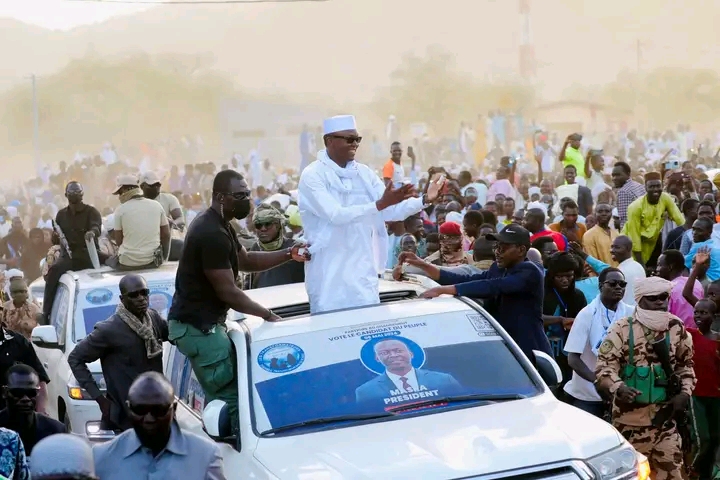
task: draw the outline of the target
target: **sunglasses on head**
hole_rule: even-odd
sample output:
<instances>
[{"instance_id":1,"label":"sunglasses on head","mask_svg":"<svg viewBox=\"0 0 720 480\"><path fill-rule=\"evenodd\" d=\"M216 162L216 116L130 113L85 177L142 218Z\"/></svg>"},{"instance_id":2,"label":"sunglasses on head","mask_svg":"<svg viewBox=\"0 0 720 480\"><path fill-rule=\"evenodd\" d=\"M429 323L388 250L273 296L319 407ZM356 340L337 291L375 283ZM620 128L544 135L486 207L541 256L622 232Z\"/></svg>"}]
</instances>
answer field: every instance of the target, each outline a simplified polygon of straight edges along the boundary
<instances>
[{"instance_id":1,"label":"sunglasses on head","mask_svg":"<svg viewBox=\"0 0 720 480\"><path fill-rule=\"evenodd\" d=\"M654 295L647 295L642 298L644 298L651 302L660 301L665 301L669 299L669 294L667 293L660 293L662 294Z\"/></svg>"},{"instance_id":2,"label":"sunglasses on head","mask_svg":"<svg viewBox=\"0 0 720 480\"><path fill-rule=\"evenodd\" d=\"M607 281L603 283L611 288L619 287L624 288L628 285L626 281L618 280L610 280L612 281Z\"/></svg>"},{"instance_id":3,"label":"sunglasses on head","mask_svg":"<svg viewBox=\"0 0 720 480\"><path fill-rule=\"evenodd\" d=\"M166 416L175 403L167 405L137 405L129 404L129 409L133 414L138 416L143 417L149 414L155 418L160 418Z\"/></svg>"},{"instance_id":4,"label":"sunglasses on head","mask_svg":"<svg viewBox=\"0 0 720 480\"><path fill-rule=\"evenodd\" d=\"M356 143L360 144L362 140L362 136L350 136L332 135L332 138L342 139L346 141L347 144L351 144Z\"/></svg>"},{"instance_id":5,"label":"sunglasses on head","mask_svg":"<svg viewBox=\"0 0 720 480\"><path fill-rule=\"evenodd\" d=\"M8 394L14 398L19 400L25 397L32 399L37 397L39 391L39 387L37 388L8 388Z\"/></svg>"},{"instance_id":6,"label":"sunglasses on head","mask_svg":"<svg viewBox=\"0 0 720 480\"><path fill-rule=\"evenodd\" d=\"M131 298L145 297L149 296L150 292L149 289L140 289L142 290L138 290L126 293L124 296Z\"/></svg>"}]
</instances>

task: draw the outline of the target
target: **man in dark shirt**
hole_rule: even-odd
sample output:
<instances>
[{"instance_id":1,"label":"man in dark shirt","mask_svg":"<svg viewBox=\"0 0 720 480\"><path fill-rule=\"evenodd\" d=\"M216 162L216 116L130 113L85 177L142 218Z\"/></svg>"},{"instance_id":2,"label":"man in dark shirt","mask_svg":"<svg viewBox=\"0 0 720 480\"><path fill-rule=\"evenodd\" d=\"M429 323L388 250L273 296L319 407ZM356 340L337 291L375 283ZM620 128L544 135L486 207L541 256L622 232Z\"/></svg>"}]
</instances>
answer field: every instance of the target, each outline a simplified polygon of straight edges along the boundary
<instances>
[{"instance_id":1,"label":"man in dark shirt","mask_svg":"<svg viewBox=\"0 0 720 480\"><path fill-rule=\"evenodd\" d=\"M67 247L70 251L65 251L65 245L60 257L50 268L45 278L46 283L43 300L43 313L46 320L49 318L60 278L65 273L70 270L78 271L93 267L86 245L86 240L94 242L101 264L107 257L98 250L98 239L101 233L102 219L99 210L82 202L84 193L82 186L77 182L68 182L65 191L65 196L68 201L68 206L58 211L55 222L67 240Z\"/></svg>"},{"instance_id":2,"label":"man in dark shirt","mask_svg":"<svg viewBox=\"0 0 720 480\"><path fill-rule=\"evenodd\" d=\"M44 413L47 399L47 392L46 385L50 380L31 343L21 334L6 330L0 323L0 380L5 387L8 373L13 365L20 363L30 366L37 372L40 380L36 408L38 412ZM4 409L6 406L4 398L0 398L0 409Z\"/></svg>"},{"instance_id":3,"label":"man in dark shirt","mask_svg":"<svg viewBox=\"0 0 720 480\"><path fill-rule=\"evenodd\" d=\"M0 240L0 264L4 264L8 268L17 268L21 267L21 261L28 246L29 240L20 217L12 218L11 228L8 234Z\"/></svg>"},{"instance_id":4,"label":"man in dark shirt","mask_svg":"<svg viewBox=\"0 0 720 480\"><path fill-rule=\"evenodd\" d=\"M21 364L11 366L7 373L7 382L3 396L6 402L6 408L0 411L0 427L7 428L18 433L24 445L26 454L30 456L36 443L44 438L57 433L67 433L67 428L63 423L35 412L37 399L40 388L40 379L37 372L29 366Z\"/></svg>"},{"instance_id":5,"label":"man in dark shirt","mask_svg":"<svg viewBox=\"0 0 720 480\"><path fill-rule=\"evenodd\" d=\"M423 269L432 279L445 286L437 287L425 291L422 296L426 298L433 298L445 294L484 299L484 306L513 339L530 360L534 362L533 350L539 350L551 355L550 345L543 327L542 312L544 294L543 287L543 274L540 267L525 259L530 245L530 232L519 226L511 224L498 233L485 235L487 239L495 242L495 255L496 261L487 271L476 274L460 273L438 268L407 252L401 254L399 262L405 262Z\"/></svg>"},{"instance_id":6,"label":"man in dark shirt","mask_svg":"<svg viewBox=\"0 0 720 480\"><path fill-rule=\"evenodd\" d=\"M77 344L68 358L68 363L78 383L99 404L102 414L103 429L121 431L132 427L125 408L128 393L130 386L137 376L145 372L154 371L163 374L162 353L162 343L168 339L168 324L157 311L149 308L149 290L143 276L130 274L122 278L119 285L121 303L113 316L96 324L92 332ZM103 395L86 365L100 359L103 374L107 387L107 394Z\"/></svg>"},{"instance_id":7,"label":"man in dark shirt","mask_svg":"<svg viewBox=\"0 0 720 480\"><path fill-rule=\"evenodd\" d=\"M290 248L294 245L295 241L284 236L284 228L286 221L284 214L272 206L261 203L254 211L252 220L258 239L248 251L275 251ZM303 283L305 278L304 265L298 262L288 262L272 269L247 275L247 289L259 288L296 283Z\"/></svg>"},{"instance_id":8,"label":"man in dark shirt","mask_svg":"<svg viewBox=\"0 0 720 480\"><path fill-rule=\"evenodd\" d=\"M267 321L279 321L279 317L266 308L251 300L237 285L238 271L257 272L269 270L291 260L305 261L305 249L300 245L269 252L247 252L240 243L228 221L247 217L250 211L250 190L242 175L234 170L223 170L214 177L211 207L198 215L189 226L176 275L176 288L169 314L169 338L190 361L197 379L206 394L206 403L218 398L225 401L229 407L234 427L238 426L237 418L238 388L232 347L225 324L226 316L229 309L259 317Z\"/></svg>"}]
</instances>

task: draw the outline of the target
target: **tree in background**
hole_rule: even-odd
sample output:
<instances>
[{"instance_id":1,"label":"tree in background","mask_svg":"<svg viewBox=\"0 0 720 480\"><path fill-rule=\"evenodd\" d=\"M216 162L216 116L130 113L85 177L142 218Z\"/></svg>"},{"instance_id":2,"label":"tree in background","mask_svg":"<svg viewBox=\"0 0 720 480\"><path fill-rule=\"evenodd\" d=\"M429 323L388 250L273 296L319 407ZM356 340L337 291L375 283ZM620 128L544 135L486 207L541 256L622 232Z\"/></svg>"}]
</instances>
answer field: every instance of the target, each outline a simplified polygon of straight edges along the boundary
<instances>
[{"instance_id":1,"label":"tree in background","mask_svg":"<svg viewBox=\"0 0 720 480\"><path fill-rule=\"evenodd\" d=\"M389 87L379 90L372 107L373 112L383 121L393 114L404 124L423 122L429 125L435 134L454 135L461 121L474 121L479 114L486 114L490 110L499 110L517 111L531 106L536 95L532 87L511 82L484 82L459 69L452 53L439 46L433 46L428 48L424 55L408 54L404 55L398 66L390 75L391 83Z\"/></svg>"}]
</instances>

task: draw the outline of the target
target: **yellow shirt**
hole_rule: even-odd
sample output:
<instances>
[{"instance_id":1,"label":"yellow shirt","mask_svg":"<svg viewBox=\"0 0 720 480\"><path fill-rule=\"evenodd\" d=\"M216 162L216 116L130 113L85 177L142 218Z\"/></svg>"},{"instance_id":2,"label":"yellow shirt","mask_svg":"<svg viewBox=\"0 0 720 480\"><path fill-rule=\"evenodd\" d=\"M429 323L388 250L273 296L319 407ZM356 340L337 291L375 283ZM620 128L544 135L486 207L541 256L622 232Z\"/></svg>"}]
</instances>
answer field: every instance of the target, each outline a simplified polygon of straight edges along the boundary
<instances>
[{"instance_id":1,"label":"yellow shirt","mask_svg":"<svg viewBox=\"0 0 720 480\"><path fill-rule=\"evenodd\" d=\"M582 154L579 150L572 147L568 145L565 151L565 156L563 162L563 169L569 165L573 165L576 169L577 174L578 176L582 175L584 178L585 172L585 160Z\"/></svg>"},{"instance_id":2,"label":"yellow shirt","mask_svg":"<svg viewBox=\"0 0 720 480\"><path fill-rule=\"evenodd\" d=\"M647 195L640 196L627 207L627 221L623 228L622 233L630 238L633 243L633 252L641 252L643 262L647 262L651 257L665 222L665 214L678 225L683 225L685 221L684 217L671 196L663 191L657 204L652 206L647 200Z\"/></svg>"},{"instance_id":3,"label":"yellow shirt","mask_svg":"<svg viewBox=\"0 0 720 480\"><path fill-rule=\"evenodd\" d=\"M586 232L583 237L583 246L586 253L591 256L613 267L617 267L619 263L612 259L610 252L611 243L620 235L616 230L611 228L609 232L597 225Z\"/></svg>"}]
</instances>

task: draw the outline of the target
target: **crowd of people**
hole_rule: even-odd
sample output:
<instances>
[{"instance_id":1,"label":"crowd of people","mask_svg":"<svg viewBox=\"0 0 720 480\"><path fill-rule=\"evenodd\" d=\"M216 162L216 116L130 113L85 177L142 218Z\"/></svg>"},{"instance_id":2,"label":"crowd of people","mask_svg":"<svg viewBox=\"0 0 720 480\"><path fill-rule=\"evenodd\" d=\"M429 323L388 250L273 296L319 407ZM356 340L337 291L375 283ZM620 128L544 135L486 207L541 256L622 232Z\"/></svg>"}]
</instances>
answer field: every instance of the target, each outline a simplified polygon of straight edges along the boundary
<instances>
[{"instance_id":1,"label":"crowd of people","mask_svg":"<svg viewBox=\"0 0 720 480\"><path fill-rule=\"evenodd\" d=\"M282 319L244 294L244 290L304 282L312 313L379 303L378 276L388 269L397 281L418 274L439 283L422 296L461 295L482 302L532 362L537 350L555 357L564 379L554 393L562 400L612 423L646 457L658 478L714 478L720 437L720 362L718 336L720 328L720 233L718 209L720 176L712 173L719 160L706 147L694 151L686 136L662 135L663 142L642 141L631 131L624 143L608 138L603 150L584 143L581 133L570 133L561 146L551 146L549 133L538 134L534 155L508 154L497 144L474 165L445 165L425 159L424 172L413 149L392 141L385 161L367 165L354 160L362 141L353 116L336 116L324 121L321 139L325 147L301 170L274 171L269 161L242 164L237 155L222 167L208 162L154 170L128 165L107 145L101 155L76 161L9 191L0 200L0 265L4 266L0 372L5 387L0 412L0 448L12 452L13 462L0 463L0 474L10 478L56 478L111 478L153 471L190 478L225 479L217 445L182 431L174 421L173 387L163 378L162 343L169 340L187 357L208 401L219 399L228 405L233 425L237 425L238 383L225 321L229 308L274 322ZM33 327L48 322L60 276L67 271L95 268L103 264L128 273L121 280L119 310L78 344L68 359L77 381L100 405L104 427L119 434L112 442L94 448L63 437L65 426L44 416L46 374L29 341ZM166 319L150 308L143 270L178 260L175 296ZM57 448L71 453L76 462L26 462L25 455ZM86 365L100 359L108 392L103 395ZM28 285L40 277L46 281L42 306L29 294Z\"/></svg>"}]
</instances>

